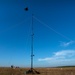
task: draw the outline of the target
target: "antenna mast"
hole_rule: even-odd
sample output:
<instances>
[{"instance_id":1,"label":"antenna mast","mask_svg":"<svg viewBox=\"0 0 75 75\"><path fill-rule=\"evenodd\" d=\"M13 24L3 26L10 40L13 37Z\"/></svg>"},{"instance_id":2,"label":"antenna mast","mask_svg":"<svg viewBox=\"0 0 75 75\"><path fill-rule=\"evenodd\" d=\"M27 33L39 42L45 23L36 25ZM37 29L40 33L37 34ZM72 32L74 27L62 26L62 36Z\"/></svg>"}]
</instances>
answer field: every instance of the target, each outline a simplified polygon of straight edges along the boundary
<instances>
[{"instance_id":1,"label":"antenna mast","mask_svg":"<svg viewBox=\"0 0 75 75\"><path fill-rule=\"evenodd\" d=\"M31 66L30 70L26 71L26 74L40 74L40 72L36 71L33 67L33 56L34 58L33 49L33 42L34 40L33 41L34 37L33 24L33 13L32 16L32 23L31 27L32 25L31 30Z\"/></svg>"},{"instance_id":2,"label":"antenna mast","mask_svg":"<svg viewBox=\"0 0 75 75\"><path fill-rule=\"evenodd\" d=\"M34 36L33 27L33 13L32 15L32 28L31 33L32 31L31 36L31 70L33 70L33 56L34 58L33 49L33 43L34 39L33 41Z\"/></svg>"}]
</instances>

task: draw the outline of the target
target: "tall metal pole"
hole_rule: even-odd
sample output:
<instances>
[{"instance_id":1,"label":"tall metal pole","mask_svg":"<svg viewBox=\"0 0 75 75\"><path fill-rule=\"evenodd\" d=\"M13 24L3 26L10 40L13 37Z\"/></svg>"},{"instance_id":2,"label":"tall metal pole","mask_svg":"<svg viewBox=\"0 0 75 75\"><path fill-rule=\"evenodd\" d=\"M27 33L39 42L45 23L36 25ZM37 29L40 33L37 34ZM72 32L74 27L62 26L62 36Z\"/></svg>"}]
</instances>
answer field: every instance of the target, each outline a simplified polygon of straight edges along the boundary
<instances>
[{"instance_id":1,"label":"tall metal pole","mask_svg":"<svg viewBox=\"0 0 75 75\"><path fill-rule=\"evenodd\" d=\"M36 74L40 74L40 72L36 71L33 67L33 56L34 58L33 49L34 51L33 46L34 42L33 44L34 40L34 36L33 25L33 13L32 15L32 20L31 27L32 25L31 30L31 66L30 70L27 71L26 74L33 74L31 75Z\"/></svg>"},{"instance_id":2,"label":"tall metal pole","mask_svg":"<svg viewBox=\"0 0 75 75\"><path fill-rule=\"evenodd\" d=\"M33 55L34 57L33 50L33 39L34 35L33 28L33 13L32 15L32 25L31 29L32 27L31 34L31 72L33 69Z\"/></svg>"}]
</instances>

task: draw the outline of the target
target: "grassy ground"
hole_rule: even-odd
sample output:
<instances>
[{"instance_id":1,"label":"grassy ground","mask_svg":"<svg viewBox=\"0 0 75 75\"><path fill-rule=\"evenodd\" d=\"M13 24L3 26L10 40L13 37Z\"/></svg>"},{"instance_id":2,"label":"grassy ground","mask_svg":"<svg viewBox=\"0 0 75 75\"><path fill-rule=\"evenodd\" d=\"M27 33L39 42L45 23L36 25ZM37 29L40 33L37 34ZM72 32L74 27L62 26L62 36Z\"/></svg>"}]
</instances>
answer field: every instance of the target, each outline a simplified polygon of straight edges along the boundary
<instances>
[{"instance_id":1,"label":"grassy ground","mask_svg":"<svg viewBox=\"0 0 75 75\"><path fill-rule=\"evenodd\" d=\"M75 75L75 68L71 67L69 68L36 68L34 69L40 72L40 74L38 75ZM29 69L25 68L14 68L16 69L8 68L0 68L0 75L26 75L25 72ZM36 75L38 74L33 74Z\"/></svg>"}]
</instances>

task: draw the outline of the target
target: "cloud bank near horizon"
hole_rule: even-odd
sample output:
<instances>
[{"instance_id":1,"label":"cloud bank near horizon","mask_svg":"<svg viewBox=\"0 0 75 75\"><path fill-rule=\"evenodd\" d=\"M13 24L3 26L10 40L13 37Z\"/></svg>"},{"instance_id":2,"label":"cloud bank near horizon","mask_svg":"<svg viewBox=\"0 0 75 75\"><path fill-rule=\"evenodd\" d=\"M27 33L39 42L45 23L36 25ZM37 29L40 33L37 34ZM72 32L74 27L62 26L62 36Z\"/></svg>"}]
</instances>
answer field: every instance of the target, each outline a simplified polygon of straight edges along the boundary
<instances>
[{"instance_id":1,"label":"cloud bank near horizon","mask_svg":"<svg viewBox=\"0 0 75 75\"><path fill-rule=\"evenodd\" d=\"M62 50L57 52L56 53L55 51L51 57L41 58L38 59L38 61L42 62L40 61L44 62L47 62L51 64L55 64L58 63L60 65L65 65L65 64L69 65L73 65L75 62L75 50Z\"/></svg>"}]
</instances>

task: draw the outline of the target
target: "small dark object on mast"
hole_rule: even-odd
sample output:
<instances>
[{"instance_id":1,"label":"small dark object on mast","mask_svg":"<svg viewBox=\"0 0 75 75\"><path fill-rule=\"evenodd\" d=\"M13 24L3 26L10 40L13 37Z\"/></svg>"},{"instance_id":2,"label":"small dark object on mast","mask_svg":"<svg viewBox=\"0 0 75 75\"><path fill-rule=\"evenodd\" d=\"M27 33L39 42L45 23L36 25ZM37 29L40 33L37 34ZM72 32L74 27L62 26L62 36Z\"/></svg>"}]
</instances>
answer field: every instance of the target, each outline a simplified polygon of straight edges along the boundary
<instances>
[{"instance_id":1,"label":"small dark object on mast","mask_svg":"<svg viewBox=\"0 0 75 75\"><path fill-rule=\"evenodd\" d=\"M27 7L23 10L28 11L28 7Z\"/></svg>"}]
</instances>

